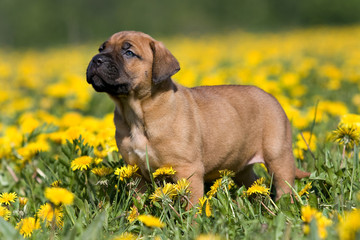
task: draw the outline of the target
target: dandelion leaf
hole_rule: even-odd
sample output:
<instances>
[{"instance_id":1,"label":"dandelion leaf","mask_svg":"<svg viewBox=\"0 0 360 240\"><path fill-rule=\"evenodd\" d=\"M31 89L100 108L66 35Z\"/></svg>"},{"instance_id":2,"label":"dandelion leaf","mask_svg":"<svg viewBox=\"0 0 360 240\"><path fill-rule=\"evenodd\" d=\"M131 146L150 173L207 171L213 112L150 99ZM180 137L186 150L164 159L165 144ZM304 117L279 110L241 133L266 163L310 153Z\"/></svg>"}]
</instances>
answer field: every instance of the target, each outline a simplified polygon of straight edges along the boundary
<instances>
[{"instance_id":1,"label":"dandelion leaf","mask_svg":"<svg viewBox=\"0 0 360 240\"><path fill-rule=\"evenodd\" d=\"M274 222L275 224L275 235L273 239L279 240L282 239L284 230L286 225L286 218L284 214L280 212L276 217Z\"/></svg>"},{"instance_id":2,"label":"dandelion leaf","mask_svg":"<svg viewBox=\"0 0 360 240\"><path fill-rule=\"evenodd\" d=\"M72 240L76 239L76 237L78 229L77 227L72 228L74 229L69 230L65 238L63 239L66 240Z\"/></svg>"},{"instance_id":3,"label":"dandelion leaf","mask_svg":"<svg viewBox=\"0 0 360 240\"><path fill-rule=\"evenodd\" d=\"M292 199L290 195L291 194L285 194L279 199L278 204L278 205L281 210L285 215L293 217L298 211L295 203L292 203Z\"/></svg>"},{"instance_id":4,"label":"dandelion leaf","mask_svg":"<svg viewBox=\"0 0 360 240\"><path fill-rule=\"evenodd\" d=\"M309 196L308 202L311 207L318 209L318 198L315 193L310 193Z\"/></svg>"},{"instance_id":5,"label":"dandelion leaf","mask_svg":"<svg viewBox=\"0 0 360 240\"><path fill-rule=\"evenodd\" d=\"M92 222L86 229L81 236L80 239L85 240L95 240L99 239L100 234L102 234L102 230L105 219L105 212L103 212L98 215L95 218Z\"/></svg>"},{"instance_id":6,"label":"dandelion leaf","mask_svg":"<svg viewBox=\"0 0 360 240\"><path fill-rule=\"evenodd\" d=\"M10 223L6 221L1 217L0 218L0 238L4 240L9 240L18 239L22 240L23 238L18 232Z\"/></svg>"}]
</instances>

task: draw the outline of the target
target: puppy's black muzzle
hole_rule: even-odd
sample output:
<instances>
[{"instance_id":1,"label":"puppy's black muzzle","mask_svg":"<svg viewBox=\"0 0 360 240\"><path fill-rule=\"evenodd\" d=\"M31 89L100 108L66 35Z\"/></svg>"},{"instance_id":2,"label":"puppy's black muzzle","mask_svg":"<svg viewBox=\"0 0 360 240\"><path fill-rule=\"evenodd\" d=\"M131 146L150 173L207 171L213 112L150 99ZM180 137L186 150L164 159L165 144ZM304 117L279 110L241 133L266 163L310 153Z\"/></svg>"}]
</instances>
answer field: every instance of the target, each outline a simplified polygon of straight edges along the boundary
<instances>
[{"instance_id":1,"label":"puppy's black muzzle","mask_svg":"<svg viewBox=\"0 0 360 240\"><path fill-rule=\"evenodd\" d=\"M96 64L97 67L101 66L105 61L105 57L101 55L97 54L99 55L95 55L91 62L95 64Z\"/></svg>"},{"instance_id":2,"label":"puppy's black muzzle","mask_svg":"<svg viewBox=\"0 0 360 240\"><path fill-rule=\"evenodd\" d=\"M112 95L126 95L129 93L130 83L119 83L120 79L120 75L119 71L120 67L112 60L112 58L103 54L96 54L90 62L88 66L86 75L87 77L87 82L92 85L95 90L99 92L106 92Z\"/></svg>"}]
</instances>

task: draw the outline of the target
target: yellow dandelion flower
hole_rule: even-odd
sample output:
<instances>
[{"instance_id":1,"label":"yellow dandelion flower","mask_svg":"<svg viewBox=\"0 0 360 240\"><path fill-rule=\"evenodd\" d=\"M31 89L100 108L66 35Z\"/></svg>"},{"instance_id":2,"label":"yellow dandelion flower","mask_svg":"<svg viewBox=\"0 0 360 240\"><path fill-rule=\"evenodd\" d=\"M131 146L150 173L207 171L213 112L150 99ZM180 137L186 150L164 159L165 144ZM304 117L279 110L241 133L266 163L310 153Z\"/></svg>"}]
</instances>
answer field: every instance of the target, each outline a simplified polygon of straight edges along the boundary
<instances>
[{"instance_id":1,"label":"yellow dandelion flower","mask_svg":"<svg viewBox=\"0 0 360 240\"><path fill-rule=\"evenodd\" d=\"M158 218L150 215L140 215L139 217L138 215L138 220L144 224L149 227L155 227L162 228L166 225Z\"/></svg>"},{"instance_id":2,"label":"yellow dandelion flower","mask_svg":"<svg viewBox=\"0 0 360 240\"><path fill-rule=\"evenodd\" d=\"M31 237L33 231L40 228L40 224L38 220L36 222L35 218L31 217L26 217L28 218L23 218L18 224L17 222L16 229L19 229L20 234L21 234L25 237Z\"/></svg>"},{"instance_id":3,"label":"yellow dandelion flower","mask_svg":"<svg viewBox=\"0 0 360 240\"><path fill-rule=\"evenodd\" d=\"M46 223L47 226L49 226L54 222L58 227L62 228L63 224L63 214L61 209L59 208L55 208L55 209L48 203L41 205L37 213L37 216Z\"/></svg>"},{"instance_id":4,"label":"yellow dandelion flower","mask_svg":"<svg viewBox=\"0 0 360 240\"><path fill-rule=\"evenodd\" d=\"M59 82L61 83L55 83L50 85L45 88L45 93L50 96L52 97L59 98L63 98L67 97L69 93L67 85L65 83Z\"/></svg>"},{"instance_id":5,"label":"yellow dandelion flower","mask_svg":"<svg viewBox=\"0 0 360 240\"><path fill-rule=\"evenodd\" d=\"M310 232L310 226L307 224L306 223L303 227L303 231L305 235L308 235Z\"/></svg>"},{"instance_id":6,"label":"yellow dandelion flower","mask_svg":"<svg viewBox=\"0 0 360 240\"><path fill-rule=\"evenodd\" d=\"M233 177L235 176L235 172L234 172L230 170L224 169L226 170L219 170L220 176L223 177Z\"/></svg>"},{"instance_id":7,"label":"yellow dandelion flower","mask_svg":"<svg viewBox=\"0 0 360 240\"><path fill-rule=\"evenodd\" d=\"M118 152L118 149L115 143L113 146L110 142L109 144L111 144L110 146L107 144L103 144L103 142L101 142L101 147L95 148L94 151L95 156L99 158L105 158L109 154L113 152ZM102 137L98 135L99 138L102 139L106 138L107 137ZM111 135L113 131L114 130L111 130Z\"/></svg>"},{"instance_id":8,"label":"yellow dandelion flower","mask_svg":"<svg viewBox=\"0 0 360 240\"><path fill-rule=\"evenodd\" d=\"M156 188L154 192L149 198L150 199L154 202L170 200L171 201L174 196L176 196L177 191L174 185L170 183L167 183L164 187L160 187Z\"/></svg>"},{"instance_id":9,"label":"yellow dandelion flower","mask_svg":"<svg viewBox=\"0 0 360 240\"><path fill-rule=\"evenodd\" d=\"M95 148L94 151L95 156L100 159L105 158L107 156L108 152L106 150L102 149Z\"/></svg>"},{"instance_id":10,"label":"yellow dandelion flower","mask_svg":"<svg viewBox=\"0 0 360 240\"><path fill-rule=\"evenodd\" d=\"M314 219L316 220L318 233L319 237L322 239L326 238L327 234L327 232L326 228L332 224L332 221L324 216L319 212L315 209L310 207L311 206L303 206L301 209L301 217L305 224L304 229L303 229L305 234L309 234L310 233L310 229L308 224Z\"/></svg>"},{"instance_id":11,"label":"yellow dandelion flower","mask_svg":"<svg viewBox=\"0 0 360 240\"><path fill-rule=\"evenodd\" d=\"M93 159L89 156L82 156L75 159L71 162L71 167L73 171L78 170L87 170L92 162L93 162Z\"/></svg>"},{"instance_id":12,"label":"yellow dandelion flower","mask_svg":"<svg viewBox=\"0 0 360 240\"><path fill-rule=\"evenodd\" d=\"M314 134L314 133L307 131L303 131L305 132L300 132L297 136L297 140L296 145L297 147L303 150L308 150L310 147L310 150L315 151L317 148L317 138Z\"/></svg>"},{"instance_id":13,"label":"yellow dandelion flower","mask_svg":"<svg viewBox=\"0 0 360 240\"><path fill-rule=\"evenodd\" d=\"M338 143L342 145L344 145L350 148L353 148L354 145L359 145L360 139L360 133L358 129L355 125L339 125L337 129L333 131L331 135L331 139Z\"/></svg>"},{"instance_id":14,"label":"yellow dandelion flower","mask_svg":"<svg viewBox=\"0 0 360 240\"><path fill-rule=\"evenodd\" d=\"M263 178L261 178L257 180L252 184L252 186L248 188L246 192L247 196L250 196L254 194L257 195L257 194L261 195L265 195L265 196L269 195L269 191L270 189L265 186L264 185L263 183L265 179Z\"/></svg>"},{"instance_id":15,"label":"yellow dandelion flower","mask_svg":"<svg viewBox=\"0 0 360 240\"><path fill-rule=\"evenodd\" d=\"M262 177L258 179L254 182L256 185L260 185L264 184L265 179L266 178Z\"/></svg>"},{"instance_id":16,"label":"yellow dandelion flower","mask_svg":"<svg viewBox=\"0 0 360 240\"><path fill-rule=\"evenodd\" d=\"M233 180L232 179L228 179L227 181L228 183L227 188L230 190L235 184Z\"/></svg>"},{"instance_id":17,"label":"yellow dandelion flower","mask_svg":"<svg viewBox=\"0 0 360 240\"><path fill-rule=\"evenodd\" d=\"M27 204L28 200L28 198L24 197L19 197L19 200L20 206L25 206Z\"/></svg>"},{"instance_id":18,"label":"yellow dandelion flower","mask_svg":"<svg viewBox=\"0 0 360 240\"><path fill-rule=\"evenodd\" d=\"M159 168L153 173L153 177L156 178L160 176L168 176L173 175L177 172L171 167L161 167L163 168Z\"/></svg>"},{"instance_id":19,"label":"yellow dandelion flower","mask_svg":"<svg viewBox=\"0 0 360 240\"><path fill-rule=\"evenodd\" d=\"M248 187L247 194L249 196L253 194L268 195L269 195L269 188L259 185L254 185L249 188Z\"/></svg>"},{"instance_id":20,"label":"yellow dandelion flower","mask_svg":"<svg viewBox=\"0 0 360 240\"><path fill-rule=\"evenodd\" d=\"M200 235L195 239L198 240L219 240L223 239L218 235L208 234L204 235L206 234L202 234Z\"/></svg>"},{"instance_id":21,"label":"yellow dandelion flower","mask_svg":"<svg viewBox=\"0 0 360 240\"><path fill-rule=\"evenodd\" d=\"M205 211L206 216L209 217L212 215L211 210L210 201L209 197L206 202Z\"/></svg>"},{"instance_id":22,"label":"yellow dandelion flower","mask_svg":"<svg viewBox=\"0 0 360 240\"><path fill-rule=\"evenodd\" d=\"M356 114L346 114L341 116L340 124L338 125L353 126L359 129L360 125L360 115Z\"/></svg>"},{"instance_id":23,"label":"yellow dandelion flower","mask_svg":"<svg viewBox=\"0 0 360 240\"><path fill-rule=\"evenodd\" d=\"M222 178L218 179L214 182L214 184L209 188L211 189L207 192L207 196L211 197L215 195L216 194L219 187L221 186Z\"/></svg>"},{"instance_id":24,"label":"yellow dandelion flower","mask_svg":"<svg viewBox=\"0 0 360 240\"><path fill-rule=\"evenodd\" d=\"M113 169L109 167L101 166L103 167L97 167L92 169L91 172L98 176L103 177L111 174L112 172L113 174Z\"/></svg>"},{"instance_id":25,"label":"yellow dandelion flower","mask_svg":"<svg viewBox=\"0 0 360 240\"><path fill-rule=\"evenodd\" d=\"M299 194L298 192L299 196L301 196L305 194L309 194L308 190L309 191L311 189L312 185L311 184L313 183L310 182L306 184L304 188L300 191L299 190Z\"/></svg>"},{"instance_id":26,"label":"yellow dandelion flower","mask_svg":"<svg viewBox=\"0 0 360 240\"><path fill-rule=\"evenodd\" d=\"M221 178L217 179L214 183L210 188L211 189L207 192L207 196L211 197L215 195L220 187L226 182L229 184L227 186L229 190L232 186L234 186L234 183L232 179L230 178L235 176L235 174L233 171L227 170L221 170L219 171Z\"/></svg>"},{"instance_id":27,"label":"yellow dandelion flower","mask_svg":"<svg viewBox=\"0 0 360 240\"><path fill-rule=\"evenodd\" d=\"M355 209L350 212L346 212L343 219L340 222L338 226L338 230L340 238L340 239L347 240L351 240L356 239L356 237L360 232L360 209Z\"/></svg>"},{"instance_id":28,"label":"yellow dandelion flower","mask_svg":"<svg viewBox=\"0 0 360 240\"><path fill-rule=\"evenodd\" d=\"M319 236L321 239L325 239L327 236L327 232L326 228L332 224L332 221L320 213L317 216L316 220L317 222L318 232Z\"/></svg>"},{"instance_id":29,"label":"yellow dandelion flower","mask_svg":"<svg viewBox=\"0 0 360 240\"><path fill-rule=\"evenodd\" d=\"M137 240L138 238L137 236L131 233L126 232L124 233L123 233L119 236L117 236L111 239L114 240Z\"/></svg>"},{"instance_id":30,"label":"yellow dandelion flower","mask_svg":"<svg viewBox=\"0 0 360 240\"><path fill-rule=\"evenodd\" d=\"M130 223L136 220L139 215L138 210L136 206L132 207L131 206L129 214L127 218Z\"/></svg>"},{"instance_id":31,"label":"yellow dandelion flower","mask_svg":"<svg viewBox=\"0 0 360 240\"><path fill-rule=\"evenodd\" d=\"M117 146L116 143L111 146L108 146L110 147L106 150L110 153L113 152L118 152L119 151ZM113 129L111 129L111 134L113 137L112 131L113 133Z\"/></svg>"},{"instance_id":32,"label":"yellow dandelion flower","mask_svg":"<svg viewBox=\"0 0 360 240\"><path fill-rule=\"evenodd\" d=\"M207 217L209 217L213 214L211 212L211 208L210 201L211 197L207 198L209 197L204 196L203 197L199 199L199 204L197 208L198 210L198 214L201 214L205 204L205 213Z\"/></svg>"},{"instance_id":33,"label":"yellow dandelion flower","mask_svg":"<svg viewBox=\"0 0 360 240\"><path fill-rule=\"evenodd\" d=\"M101 158L95 158L94 163L95 161L96 166L97 165L103 162L103 159Z\"/></svg>"},{"instance_id":34,"label":"yellow dandelion flower","mask_svg":"<svg viewBox=\"0 0 360 240\"><path fill-rule=\"evenodd\" d=\"M50 188L49 187L45 189L45 197L49 200L55 205L57 206L61 204L67 205L71 205L73 202L74 198L74 194L67 190L68 189L58 187L54 187Z\"/></svg>"},{"instance_id":35,"label":"yellow dandelion flower","mask_svg":"<svg viewBox=\"0 0 360 240\"><path fill-rule=\"evenodd\" d=\"M175 188L178 194L179 195L183 196L184 195L190 194L192 192L189 189L190 183L187 179L183 178L183 179L177 181L176 186L175 184Z\"/></svg>"},{"instance_id":36,"label":"yellow dandelion flower","mask_svg":"<svg viewBox=\"0 0 360 240\"><path fill-rule=\"evenodd\" d=\"M265 172L268 172L268 170L264 163L261 163L260 165L263 170L265 170Z\"/></svg>"},{"instance_id":37,"label":"yellow dandelion flower","mask_svg":"<svg viewBox=\"0 0 360 240\"><path fill-rule=\"evenodd\" d=\"M33 113L26 113L19 117L19 121L21 129L24 133L30 133L40 126L40 122L35 117Z\"/></svg>"},{"instance_id":38,"label":"yellow dandelion flower","mask_svg":"<svg viewBox=\"0 0 360 240\"><path fill-rule=\"evenodd\" d=\"M298 159L303 160L304 160L304 152L303 150L298 148L294 148L293 151L294 156Z\"/></svg>"},{"instance_id":39,"label":"yellow dandelion flower","mask_svg":"<svg viewBox=\"0 0 360 240\"><path fill-rule=\"evenodd\" d=\"M197 210L198 208L198 213L201 214L202 212L203 207L206 202L208 198L205 196L201 197L199 200Z\"/></svg>"},{"instance_id":40,"label":"yellow dandelion flower","mask_svg":"<svg viewBox=\"0 0 360 240\"><path fill-rule=\"evenodd\" d=\"M10 210L9 210L5 207L0 205L0 217L4 218L4 220L7 220L5 221L9 220L11 214Z\"/></svg>"},{"instance_id":41,"label":"yellow dandelion flower","mask_svg":"<svg viewBox=\"0 0 360 240\"><path fill-rule=\"evenodd\" d=\"M307 206L303 206L301 209L301 219L306 223L310 223L312 219L313 219L317 212L317 210L313 208L308 205Z\"/></svg>"},{"instance_id":42,"label":"yellow dandelion flower","mask_svg":"<svg viewBox=\"0 0 360 240\"><path fill-rule=\"evenodd\" d=\"M125 179L131 178L138 170L138 166L136 164L134 165L130 165L124 166L115 170L114 174L119 176L119 178L122 182Z\"/></svg>"},{"instance_id":43,"label":"yellow dandelion flower","mask_svg":"<svg viewBox=\"0 0 360 240\"><path fill-rule=\"evenodd\" d=\"M208 197L204 196L200 198L199 201L199 205L202 207L205 203L207 199L207 198Z\"/></svg>"},{"instance_id":44,"label":"yellow dandelion flower","mask_svg":"<svg viewBox=\"0 0 360 240\"><path fill-rule=\"evenodd\" d=\"M18 153L21 157L24 162L29 161L34 157L37 153L42 152L48 151L50 148L50 144L49 146L48 142L43 139L40 139L35 142L31 142L29 143L25 146L18 149L17 150Z\"/></svg>"},{"instance_id":45,"label":"yellow dandelion flower","mask_svg":"<svg viewBox=\"0 0 360 240\"><path fill-rule=\"evenodd\" d=\"M16 197L17 199L17 194L15 192L9 193L5 192L0 195L0 204L3 203L10 206L11 202L15 202Z\"/></svg>"},{"instance_id":46,"label":"yellow dandelion flower","mask_svg":"<svg viewBox=\"0 0 360 240\"><path fill-rule=\"evenodd\" d=\"M316 144L317 137L313 134L310 133L312 132L305 131L305 132L299 133L296 138L297 138L296 144L296 148L300 150L308 150L308 144L310 148L310 150L315 151L317 147ZM305 138L306 142L304 140Z\"/></svg>"},{"instance_id":47,"label":"yellow dandelion flower","mask_svg":"<svg viewBox=\"0 0 360 240\"><path fill-rule=\"evenodd\" d=\"M62 184L61 180L58 180L54 181L52 184L51 182L51 187L60 187L61 183Z\"/></svg>"}]
</instances>

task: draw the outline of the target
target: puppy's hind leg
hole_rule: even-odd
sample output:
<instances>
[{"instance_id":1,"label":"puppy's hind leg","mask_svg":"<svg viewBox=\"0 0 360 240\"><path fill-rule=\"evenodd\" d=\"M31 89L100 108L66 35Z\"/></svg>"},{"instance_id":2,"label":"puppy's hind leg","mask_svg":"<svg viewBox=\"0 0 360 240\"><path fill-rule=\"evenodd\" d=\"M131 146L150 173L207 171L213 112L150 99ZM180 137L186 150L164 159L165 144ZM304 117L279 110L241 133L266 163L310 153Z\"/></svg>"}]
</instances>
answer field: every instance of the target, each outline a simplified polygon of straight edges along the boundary
<instances>
[{"instance_id":1,"label":"puppy's hind leg","mask_svg":"<svg viewBox=\"0 0 360 240\"><path fill-rule=\"evenodd\" d=\"M283 194L292 193L292 189L290 186L294 186L295 172L295 162L292 147L292 133L291 126L284 112L277 111L275 116L274 113L268 117L268 120L263 132L263 155L266 167L268 168L270 176L273 176L273 180L276 191L276 195L275 199L278 201Z\"/></svg>"},{"instance_id":2,"label":"puppy's hind leg","mask_svg":"<svg viewBox=\"0 0 360 240\"><path fill-rule=\"evenodd\" d=\"M292 152L288 152L281 155L273 156L265 156L265 162L271 176L273 176L274 184L276 191L276 200L279 200L283 194L292 193L292 190L289 184L292 186L294 185L295 173L295 164Z\"/></svg>"}]
</instances>

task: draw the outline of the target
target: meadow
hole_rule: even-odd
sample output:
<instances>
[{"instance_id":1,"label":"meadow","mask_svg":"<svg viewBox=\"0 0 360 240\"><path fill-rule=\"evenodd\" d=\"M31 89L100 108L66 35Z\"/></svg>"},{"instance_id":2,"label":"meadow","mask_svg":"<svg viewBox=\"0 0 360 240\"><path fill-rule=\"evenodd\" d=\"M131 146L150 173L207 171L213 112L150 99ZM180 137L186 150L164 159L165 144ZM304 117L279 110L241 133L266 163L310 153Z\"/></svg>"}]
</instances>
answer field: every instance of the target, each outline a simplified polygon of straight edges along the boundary
<instances>
[{"instance_id":1,"label":"meadow","mask_svg":"<svg viewBox=\"0 0 360 240\"><path fill-rule=\"evenodd\" d=\"M289 194L274 203L271 183L272 179L264 165L255 166L260 179L249 188L234 185L231 171L223 170L218 180L206 187L206 194L191 210L186 210L190 193L186 179L173 184L168 180L175 170L168 168L156 170L145 194L135 192L139 179L136 166L127 166L118 152L114 137L113 104L105 94L97 93L86 82L85 74L87 65L101 43L32 50L0 49L0 239L7 239L260 239L360 239L360 169L359 164L360 112L360 26L343 27L321 27L270 33L253 33L238 31L220 35L203 35L199 37L176 36L162 40L180 62L181 70L172 79L188 87L203 85L232 84L255 85L274 95L284 108L293 126L293 146L297 167L312 173L309 178L295 181L293 204Z\"/></svg>"}]
</instances>

